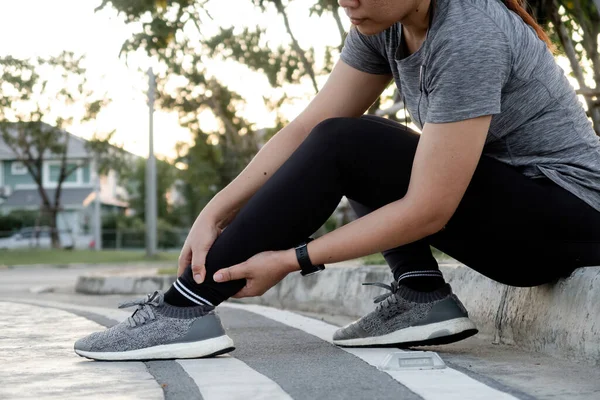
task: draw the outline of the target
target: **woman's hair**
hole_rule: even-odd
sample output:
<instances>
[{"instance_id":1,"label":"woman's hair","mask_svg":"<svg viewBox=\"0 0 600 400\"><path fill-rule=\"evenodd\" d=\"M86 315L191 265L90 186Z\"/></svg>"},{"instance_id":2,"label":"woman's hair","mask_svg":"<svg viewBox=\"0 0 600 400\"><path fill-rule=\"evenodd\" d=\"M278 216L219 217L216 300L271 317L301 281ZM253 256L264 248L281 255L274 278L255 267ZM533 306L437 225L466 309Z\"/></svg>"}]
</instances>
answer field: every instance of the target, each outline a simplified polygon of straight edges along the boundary
<instances>
[{"instance_id":1,"label":"woman's hair","mask_svg":"<svg viewBox=\"0 0 600 400\"><path fill-rule=\"evenodd\" d=\"M506 7L511 10L517 14L522 18L524 22L531 26L535 31L540 39L545 42L550 50L554 53L555 47L549 37L543 29L528 12L525 8L525 0L502 0Z\"/></svg>"}]
</instances>

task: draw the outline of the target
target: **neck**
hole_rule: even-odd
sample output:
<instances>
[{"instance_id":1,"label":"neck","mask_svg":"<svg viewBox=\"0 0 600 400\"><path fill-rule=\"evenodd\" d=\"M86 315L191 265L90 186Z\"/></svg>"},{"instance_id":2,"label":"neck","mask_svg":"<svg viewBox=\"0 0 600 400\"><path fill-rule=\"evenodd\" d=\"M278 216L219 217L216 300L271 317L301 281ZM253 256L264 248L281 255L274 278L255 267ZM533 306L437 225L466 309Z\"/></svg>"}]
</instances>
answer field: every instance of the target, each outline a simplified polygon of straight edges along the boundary
<instances>
[{"instance_id":1,"label":"neck","mask_svg":"<svg viewBox=\"0 0 600 400\"><path fill-rule=\"evenodd\" d=\"M409 14L399 22L401 23L403 28L411 37L418 38L424 38L426 35L429 28L430 17L431 9L430 5L432 0L417 0L417 4Z\"/></svg>"}]
</instances>

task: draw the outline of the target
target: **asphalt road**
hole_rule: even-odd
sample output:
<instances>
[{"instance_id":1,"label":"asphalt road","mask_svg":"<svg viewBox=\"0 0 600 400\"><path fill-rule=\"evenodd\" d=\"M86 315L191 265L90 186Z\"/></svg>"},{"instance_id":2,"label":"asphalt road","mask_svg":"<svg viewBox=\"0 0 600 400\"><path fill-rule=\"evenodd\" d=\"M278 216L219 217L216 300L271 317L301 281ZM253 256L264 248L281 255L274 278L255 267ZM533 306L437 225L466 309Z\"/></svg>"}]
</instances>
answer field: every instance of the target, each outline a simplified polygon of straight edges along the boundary
<instances>
[{"instance_id":1,"label":"asphalt road","mask_svg":"<svg viewBox=\"0 0 600 400\"><path fill-rule=\"evenodd\" d=\"M496 346L477 336L453 345L412 349L438 352L446 365L444 369L400 370L381 369L387 356L400 351L392 348L344 349L331 344L331 335L339 325L348 322L345 317L301 314L266 307L226 303L218 311L237 348L231 354L211 359L143 362L94 362L75 356L71 345L78 338L126 317L129 313L115 308L118 303L132 298L120 296L85 296L74 293L72 288L80 269L19 268L0 270L0 399L73 399L77 398L128 399L391 399L576 399L600 399L600 368L522 351L511 346ZM53 292L43 292L48 287L55 288Z\"/></svg>"}]
</instances>

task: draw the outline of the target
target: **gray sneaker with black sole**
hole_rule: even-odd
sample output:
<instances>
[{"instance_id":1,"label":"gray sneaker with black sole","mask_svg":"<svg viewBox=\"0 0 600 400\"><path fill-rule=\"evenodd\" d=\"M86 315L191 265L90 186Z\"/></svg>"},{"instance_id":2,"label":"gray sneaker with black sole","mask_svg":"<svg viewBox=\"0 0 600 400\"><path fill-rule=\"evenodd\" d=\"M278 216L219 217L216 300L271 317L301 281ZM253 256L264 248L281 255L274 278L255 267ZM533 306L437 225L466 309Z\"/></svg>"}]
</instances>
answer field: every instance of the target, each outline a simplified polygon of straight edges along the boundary
<instances>
[{"instance_id":1,"label":"gray sneaker with black sole","mask_svg":"<svg viewBox=\"0 0 600 400\"><path fill-rule=\"evenodd\" d=\"M349 347L383 347L387 346L400 347L406 347L447 344L461 340L479 333L475 325L469 318L466 309L447 284L443 287L433 292L417 292L393 281L391 286L378 283L368 283L386 288L392 292L375 298L378 304L375 310L356 321L336 331L333 338L333 343L340 346Z\"/></svg>"},{"instance_id":2,"label":"gray sneaker with black sole","mask_svg":"<svg viewBox=\"0 0 600 400\"><path fill-rule=\"evenodd\" d=\"M163 292L156 291L142 300L121 304L119 308L138 306L135 312L124 321L102 332L96 332L77 341L74 346L75 353L83 357L98 360L116 361L137 360L176 359L211 357L235 350L232 339L226 334L219 317L215 312L213 307L206 306L190 307L175 307L164 302Z\"/></svg>"}]
</instances>

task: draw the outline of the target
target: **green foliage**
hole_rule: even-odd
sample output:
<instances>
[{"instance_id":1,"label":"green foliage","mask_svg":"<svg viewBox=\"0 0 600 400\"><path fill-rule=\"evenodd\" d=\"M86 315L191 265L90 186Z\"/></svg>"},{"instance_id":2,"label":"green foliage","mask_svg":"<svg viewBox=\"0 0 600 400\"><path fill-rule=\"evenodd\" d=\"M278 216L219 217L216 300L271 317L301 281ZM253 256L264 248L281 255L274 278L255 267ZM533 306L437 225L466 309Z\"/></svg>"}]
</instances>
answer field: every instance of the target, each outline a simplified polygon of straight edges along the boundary
<instances>
[{"instance_id":1,"label":"green foliage","mask_svg":"<svg viewBox=\"0 0 600 400\"><path fill-rule=\"evenodd\" d=\"M14 232L26 227L45 226L50 224L50 216L47 214L39 211L27 210L14 210L5 215L0 215L0 237L10 236Z\"/></svg>"},{"instance_id":2,"label":"green foliage","mask_svg":"<svg viewBox=\"0 0 600 400\"><path fill-rule=\"evenodd\" d=\"M538 21L546 30L558 50L557 55L568 56L572 70L572 76L577 79L580 89L584 90L589 114L597 134L600 135L600 94L591 94L586 83L586 72L596 81L596 89L600 89L600 54L598 50L600 31L600 11L599 7L600 1L596 0L537 0L529 3L531 13L536 17ZM564 28L565 33L560 33Z\"/></svg>"},{"instance_id":3,"label":"green foliage","mask_svg":"<svg viewBox=\"0 0 600 400\"><path fill-rule=\"evenodd\" d=\"M267 47L260 47L264 39L265 29L257 28L253 31L247 28L235 35L235 28L221 28L219 33L204 42L209 50L208 55L213 58L232 59L246 66L252 70L264 73L272 87L279 87L285 83L299 83L301 77L307 72L297 54L291 48L281 46L274 50Z\"/></svg>"},{"instance_id":4,"label":"green foliage","mask_svg":"<svg viewBox=\"0 0 600 400\"><path fill-rule=\"evenodd\" d=\"M288 21L287 4L280 0L251 0L261 10L274 9L280 17L289 35L290 44L274 48L269 44L264 29L222 27L216 34L208 35L203 30L203 23L211 18L205 7L206 1L180 0L103 0L97 10L110 6L125 17L125 21L139 27L122 48L123 55L142 50L160 63L163 72L157 78L158 108L177 112L181 126L188 128L196 141L192 146L181 145L176 163L182 167L177 175L179 189L187 201L185 206L169 212L171 223L177 220L190 222L215 194L233 180L258 151L261 143L267 140L287 122L277 110L276 128L269 129L260 140L255 133L256 127L239 115L245 106L244 99L214 78L209 76L204 68L206 58L235 60L252 70L264 74L272 87L298 83L308 75L317 91L315 75L331 72L335 47L327 48L323 71L314 72L315 61L313 49L302 49L296 40ZM314 3L311 13L318 17L333 14L341 30L340 47L344 32L337 14L339 7L334 0L321 0ZM216 131L208 132L201 129L201 116L207 111L211 112L221 125ZM284 94L279 100L265 99L265 106L272 110L277 109L289 98ZM141 199L132 199L132 205L143 215Z\"/></svg>"},{"instance_id":5,"label":"green foliage","mask_svg":"<svg viewBox=\"0 0 600 400\"><path fill-rule=\"evenodd\" d=\"M133 164L133 168L127 171L122 171L121 180L125 186L129 195L129 207L134 211L135 215L143 221L145 218L146 180L146 159L139 158ZM156 160L157 192L157 215L159 219L170 220L172 209L168 201L168 194L176 180L178 171L174 166L166 161L158 159ZM121 223L127 221L120 218Z\"/></svg>"},{"instance_id":6,"label":"green foliage","mask_svg":"<svg viewBox=\"0 0 600 400\"><path fill-rule=\"evenodd\" d=\"M181 221L190 225L201 211L215 194L227 184L221 172L222 164L222 153L219 145L215 146L207 143L207 135L201 131L197 131L194 145L185 147L181 143L179 149L182 155L178 157L177 162L184 164L186 168L180 172L178 189L186 201L185 205L179 209Z\"/></svg>"},{"instance_id":7,"label":"green foliage","mask_svg":"<svg viewBox=\"0 0 600 400\"><path fill-rule=\"evenodd\" d=\"M144 219L138 215L129 216L113 214L102 217L102 241L104 249L125 248L143 248L145 244L146 229ZM157 242L159 248L167 248L165 249L180 248L183 244L187 231L176 227L164 219L159 218L157 222Z\"/></svg>"},{"instance_id":8,"label":"green foliage","mask_svg":"<svg viewBox=\"0 0 600 400\"><path fill-rule=\"evenodd\" d=\"M20 59L10 56L0 57L0 137L14 154L14 158L23 162L38 188L42 199L42 209L50 215L50 227L56 227L57 214L61 207L60 200L62 184L81 164L68 163L67 154L71 135L63 129L76 122L81 123L93 120L108 102L105 96L95 94L88 86L85 70L82 66L82 58L71 52L64 52L54 57L30 59ZM57 179L57 186L52 199L43 186L42 168L44 160L50 158L60 160L60 167ZM54 246L59 246L58 236L53 231L52 238Z\"/></svg>"}]
</instances>

